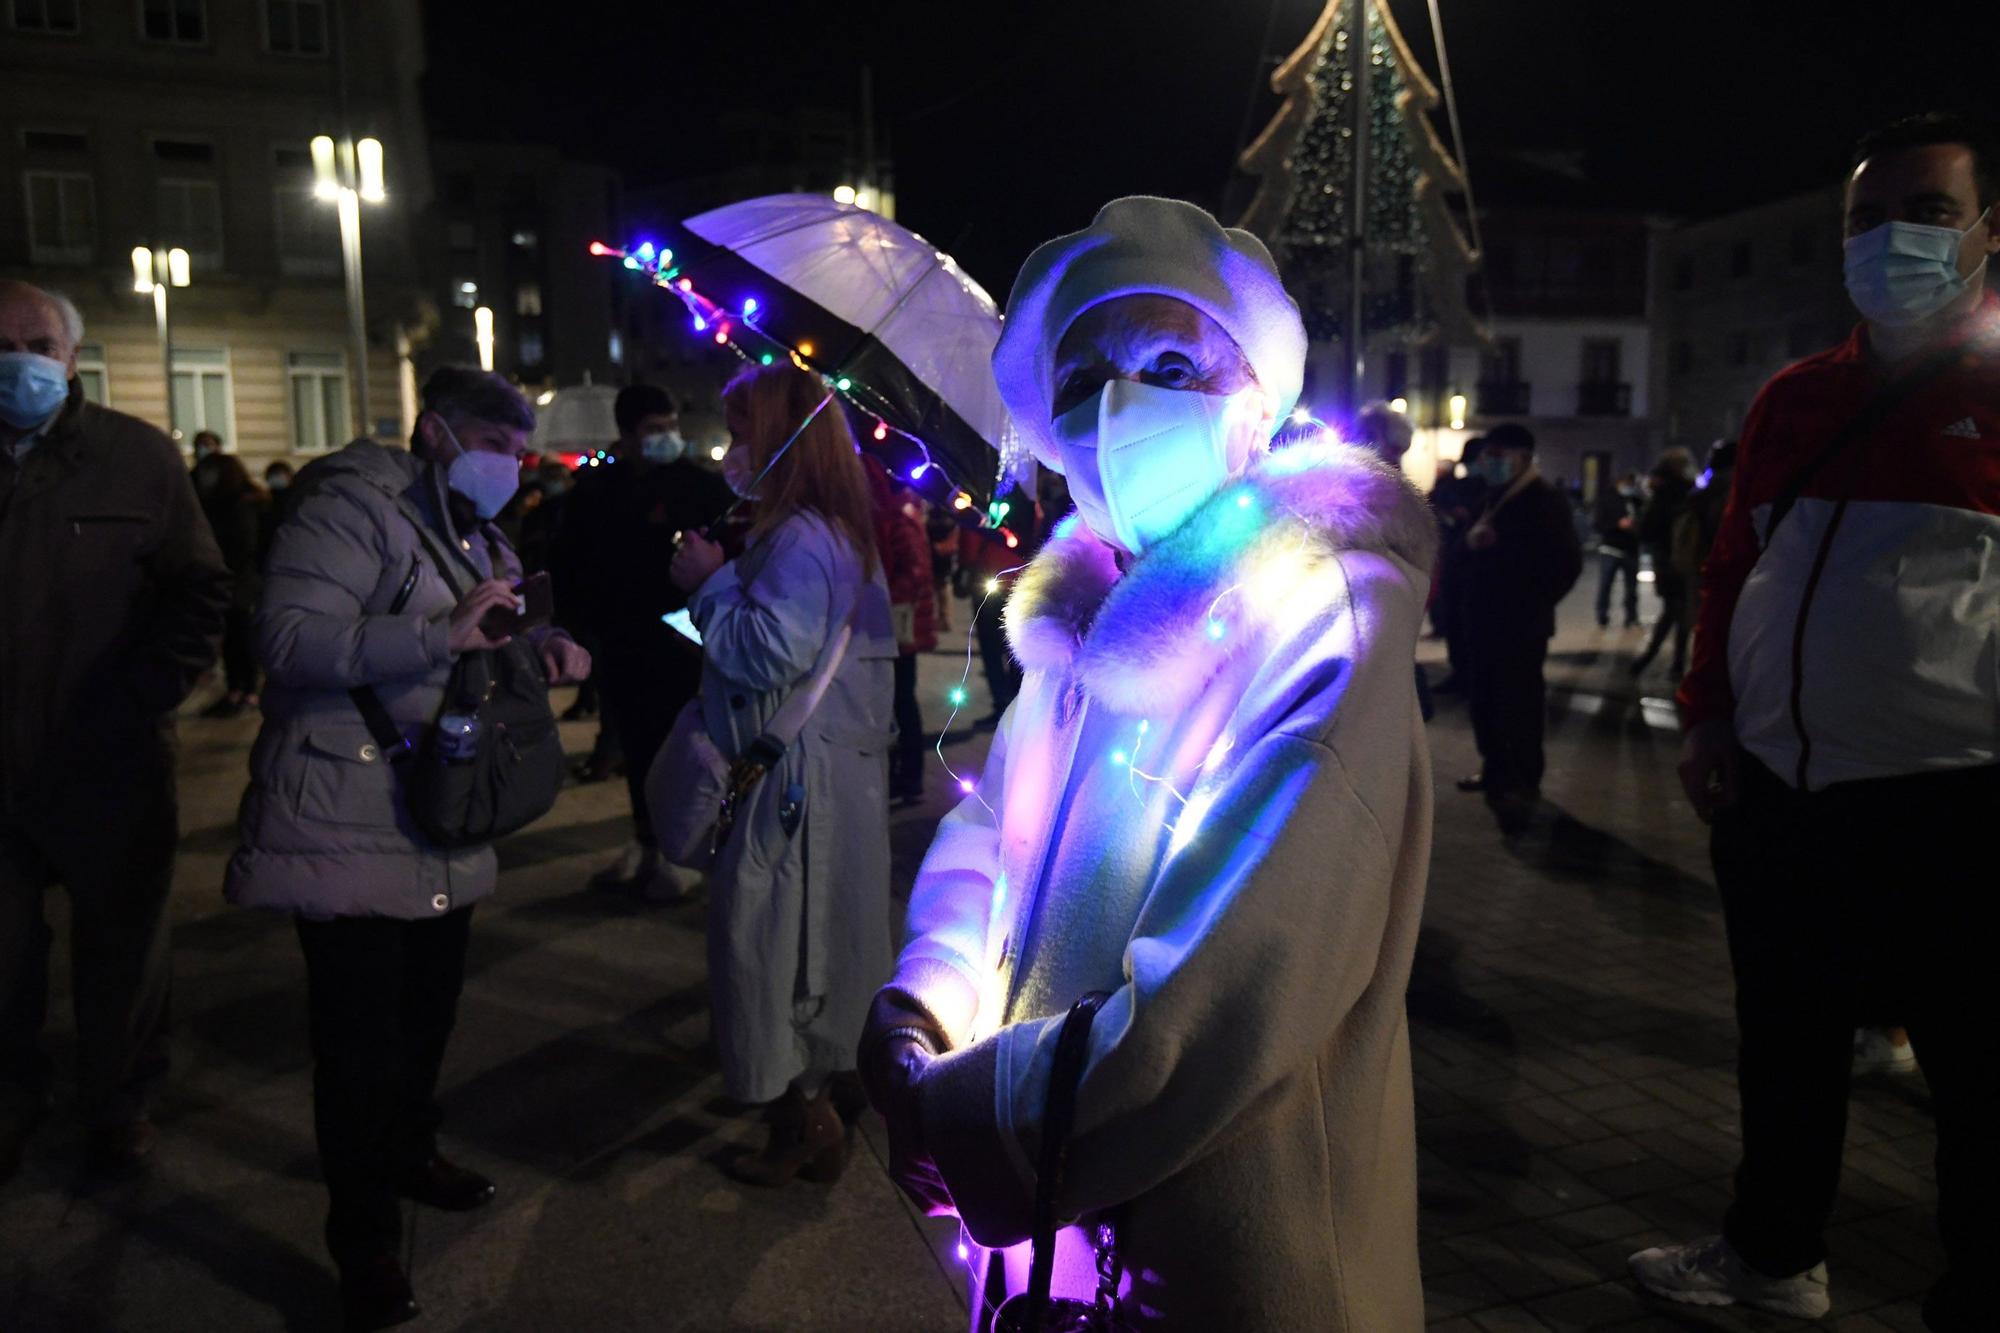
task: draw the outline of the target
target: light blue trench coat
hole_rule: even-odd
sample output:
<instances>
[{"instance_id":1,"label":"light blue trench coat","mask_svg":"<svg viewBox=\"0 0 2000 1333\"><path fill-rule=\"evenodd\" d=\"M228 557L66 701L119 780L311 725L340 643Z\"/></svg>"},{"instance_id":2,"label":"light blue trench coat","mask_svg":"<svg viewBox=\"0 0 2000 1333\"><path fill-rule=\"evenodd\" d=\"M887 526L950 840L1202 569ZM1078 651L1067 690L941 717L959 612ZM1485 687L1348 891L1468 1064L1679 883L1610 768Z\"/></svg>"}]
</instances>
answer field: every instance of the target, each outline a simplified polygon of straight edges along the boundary
<instances>
[{"instance_id":1,"label":"light blue trench coat","mask_svg":"<svg viewBox=\"0 0 2000 1333\"><path fill-rule=\"evenodd\" d=\"M873 992L893 971L886 757L892 737L893 660L897 655L886 585L880 570L870 574L847 541L821 517L805 511L790 518L702 584L688 607L705 645L700 702L709 734L723 754L732 758L748 746L798 683L812 672L828 639L852 617L853 637L830 687L780 766L764 777L741 812L713 872L708 939L712 1015L728 1096L747 1102L773 1101L798 1075L850 1070Z\"/></svg>"}]
</instances>

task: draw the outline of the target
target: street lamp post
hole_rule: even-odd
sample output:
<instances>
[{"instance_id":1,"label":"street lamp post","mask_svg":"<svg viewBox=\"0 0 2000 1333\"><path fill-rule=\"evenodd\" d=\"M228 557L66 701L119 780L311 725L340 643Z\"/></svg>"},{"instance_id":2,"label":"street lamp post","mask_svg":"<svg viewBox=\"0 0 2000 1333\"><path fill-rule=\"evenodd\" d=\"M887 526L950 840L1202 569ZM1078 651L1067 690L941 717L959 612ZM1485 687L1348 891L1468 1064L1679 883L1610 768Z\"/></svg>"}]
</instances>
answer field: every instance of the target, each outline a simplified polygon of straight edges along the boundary
<instances>
[{"instance_id":1,"label":"street lamp post","mask_svg":"<svg viewBox=\"0 0 2000 1333\"><path fill-rule=\"evenodd\" d=\"M379 204L386 201L383 148L378 139L319 135L310 142L315 179L315 198L335 205L338 215L349 324L351 383L356 424L363 435L372 434L368 390L368 356L362 262L361 203Z\"/></svg>"},{"instance_id":2,"label":"street lamp post","mask_svg":"<svg viewBox=\"0 0 2000 1333\"><path fill-rule=\"evenodd\" d=\"M481 371L491 372L494 368L494 353L495 343L493 310L489 307L481 306L474 309L475 340L478 350Z\"/></svg>"},{"instance_id":3,"label":"street lamp post","mask_svg":"<svg viewBox=\"0 0 2000 1333\"><path fill-rule=\"evenodd\" d=\"M152 295L162 362L167 424L171 435L179 439L173 399L173 371L169 295L169 287L187 288L191 281L190 255L183 248L157 249L140 246L131 251L135 293Z\"/></svg>"}]
</instances>

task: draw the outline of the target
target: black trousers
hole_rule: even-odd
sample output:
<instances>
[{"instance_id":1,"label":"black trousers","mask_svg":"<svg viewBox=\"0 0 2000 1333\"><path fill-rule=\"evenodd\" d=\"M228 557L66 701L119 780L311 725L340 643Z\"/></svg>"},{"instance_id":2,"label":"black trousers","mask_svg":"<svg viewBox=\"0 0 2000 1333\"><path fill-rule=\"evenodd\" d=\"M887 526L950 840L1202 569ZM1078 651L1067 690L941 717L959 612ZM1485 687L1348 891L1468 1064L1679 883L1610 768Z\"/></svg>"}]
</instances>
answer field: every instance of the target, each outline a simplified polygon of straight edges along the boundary
<instances>
[{"instance_id":1,"label":"black trousers","mask_svg":"<svg viewBox=\"0 0 2000 1333\"><path fill-rule=\"evenodd\" d=\"M1771 1276L1789 1276L1820 1262L1841 1171L1854 1028L1868 1022L1907 1026L1937 1113L1939 1224L1949 1272L1933 1298L1933 1327L1974 1327L1938 1318L1935 1306L1971 1302L1964 1288L1983 1279L2000 1237L1993 1201L2000 1178L2000 1046L1990 1004L1992 954L2000 912L1991 884L1991 826L2000 809L2000 767L1838 784L1817 794L1800 794L1745 754L1739 800L1715 818L1712 847L1736 985L1743 1153L1725 1232L1748 1264Z\"/></svg>"},{"instance_id":2,"label":"black trousers","mask_svg":"<svg viewBox=\"0 0 2000 1333\"><path fill-rule=\"evenodd\" d=\"M226 612L225 626L221 645L226 687L232 694L255 694L258 688L258 665L255 653L252 609L232 607Z\"/></svg>"},{"instance_id":3,"label":"black trousers","mask_svg":"<svg viewBox=\"0 0 2000 1333\"><path fill-rule=\"evenodd\" d=\"M1639 612L1638 576L1640 560L1637 548L1613 553L1599 552L1600 577L1595 606L1597 619L1601 624L1609 622L1612 592L1615 584L1622 578L1623 592L1624 623L1629 626L1637 623Z\"/></svg>"},{"instance_id":4,"label":"black trousers","mask_svg":"<svg viewBox=\"0 0 2000 1333\"><path fill-rule=\"evenodd\" d=\"M1656 568L1656 592L1662 602L1662 611L1638 660L1642 663L1650 663L1666 642L1670 633L1673 638L1672 670L1677 677L1684 672L1692 624L1688 580L1680 574L1670 571L1661 571Z\"/></svg>"},{"instance_id":5,"label":"black trousers","mask_svg":"<svg viewBox=\"0 0 2000 1333\"><path fill-rule=\"evenodd\" d=\"M314 1076L314 1120L322 1172L331 1198L325 1232L330 1252L339 1263L399 1250L402 1236L398 1181L435 1152L441 1116L434 1093L462 988L471 907L416 921L378 917L298 918L297 928L307 969Z\"/></svg>"},{"instance_id":6,"label":"black trousers","mask_svg":"<svg viewBox=\"0 0 2000 1333\"><path fill-rule=\"evenodd\" d=\"M920 796L924 789L924 724L918 693L918 660L915 654L901 654L894 660L894 715L897 728L896 744L891 756L891 793L895 796Z\"/></svg>"},{"instance_id":7,"label":"black trousers","mask_svg":"<svg viewBox=\"0 0 2000 1333\"><path fill-rule=\"evenodd\" d=\"M1012 658L1005 634L1003 621L1008 589L988 595L976 587L974 632L995 715L1004 712L1020 691L1024 675Z\"/></svg>"},{"instance_id":8,"label":"black trousers","mask_svg":"<svg viewBox=\"0 0 2000 1333\"><path fill-rule=\"evenodd\" d=\"M1489 800L1531 795L1539 790L1545 769L1544 736L1547 706L1544 668L1549 640L1536 632L1509 626L1497 630L1485 627L1472 630L1467 639L1467 698Z\"/></svg>"},{"instance_id":9,"label":"black trousers","mask_svg":"<svg viewBox=\"0 0 2000 1333\"><path fill-rule=\"evenodd\" d=\"M74 1014L78 1038L78 1112L88 1124L118 1124L146 1113L148 1095L167 1071L170 953L167 908L174 866L176 818L170 783L166 791L152 793L135 814L106 809L89 830L63 830L24 820L0 821L0 1116L43 1105L51 1086L54 1067L39 1042L47 1014L52 931L44 918L44 894L56 882L69 891Z\"/></svg>"},{"instance_id":10,"label":"black trousers","mask_svg":"<svg viewBox=\"0 0 2000 1333\"><path fill-rule=\"evenodd\" d=\"M697 694L700 684L700 658L693 653L665 655L606 643L596 673L601 681L604 720L612 727L624 759L636 841L645 847L655 846L655 837L644 791L645 780L682 707Z\"/></svg>"}]
</instances>

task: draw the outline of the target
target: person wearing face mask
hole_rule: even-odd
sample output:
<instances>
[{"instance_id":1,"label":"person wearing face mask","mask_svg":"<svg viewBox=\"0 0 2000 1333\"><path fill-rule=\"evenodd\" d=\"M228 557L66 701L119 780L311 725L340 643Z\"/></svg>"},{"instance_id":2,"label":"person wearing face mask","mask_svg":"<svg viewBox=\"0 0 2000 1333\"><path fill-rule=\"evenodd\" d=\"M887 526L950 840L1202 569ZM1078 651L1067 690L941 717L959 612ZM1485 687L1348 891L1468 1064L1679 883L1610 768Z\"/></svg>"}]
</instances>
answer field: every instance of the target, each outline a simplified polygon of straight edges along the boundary
<instances>
[{"instance_id":1,"label":"person wearing face mask","mask_svg":"<svg viewBox=\"0 0 2000 1333\"><path fill-rule=\"evenodd\" d=\"M1055 1215L1081 1220L1057 1237L1054 1291L1087 1299L1097 1288L1095 1248L1117 1267L1122 1312L1189 1329L1420 1328L1411 1078L1404 1003L1428 863L1432 784L1411 666L1438 537L1423 497L1371 452L1323 438L1269 448L1300 394L1307 336L1264 244L1179 200L1113 200L1088 228L1038 248L1016 282L992 364L1005 403L1041 465L1061 471L1076 506L1014 586L1006 627L1026 678L963 802L943 823L915 884L896 977L878 994L860 1054L862 1072L890 1127L893 1175L928 1212L958 1214L972 1242L974 1327L1024 1281L1046 1099L1063 1015L1087 991L1109 995L1090 1030Z\"/></svg>"},{"instance_id":2,"label":"person wearing face mask","mask_svg":"<svg viewBox=\"0 0 2000 1333\"><path fill-rule=\"evenodd\" d=\"M57 883L66 888L76 1033L76 1112L87 1126L91 1164L124 1169L142 1163L155 1140L148 1104L167 1067L166 1018L170 979L167 913L177 836L172 714L215 658L232 584L175 444L148 423L87 401L75 369L83 321L70 301L23 282L0 281L0 600L0 1187L19 1170L28 1141L49 1107L54 1067L39 1043L47 1007L51 934L43 894Z\"/></svg>"},{"instance_id":3,"label":"person wearing face mask","mask_svg":"<svg viewBox=\"0 0 2000 1333\"><path fill-rule=\"evenodd\" d=\"M1678 695L1685 733L1680 776L1697 814L1711 823L1711 848L1737 990L1742 1157L1721 1235L1634 1254L1631 1267L1644 1287L1676 1299L1711 1304L1735 1301L1813 1319L1830 1308L1824 1232L1836 1207L1856 1026L1903 1015L1936 1111L1938 1220L1946 1269L1924 1304L1926 1326L1939 1331L1993 1327L1989 1264L2000 1235L1990 1201L2000 1182L1993 1127L2000 1114L2000 1066L1987 982L1997 914L1984 875L1992 813L2000 807L2000 687L1995 552L2000 549L2000 301L1991 289L1992 258L2000 252L2000 135L1989 123L1932 113L1894 123L1859 142L1845 186L1845 277L1861 322L1841 345L1784 369L1763 388L1745 417L1720 528L1703 570L1691 666Z\"/></svg>"},{"instance_id":4,"label":"person wearing face mask","mask_svg":"<svg viewBox=\"0 0 2000 1333\"><path fill-rule=\"evenodd\" d=\"M675 402L665 389L638 383L621 390L613 406L620 435L607 465L583 469L562 504L561 518L548 553L559 609L597 653L603 714L623 754L633 822L632 839L614 862L593 876L592 886L662 901L675 901L699 886L699 876L660 858L644 794L644 779L678 712L700 687L701 651L662 619L687 607L687 595L664 576L682 533L706 528L728 508L733 498L726 483L688 456Z\"/></svg>"},{"instance_id":5,"label":"person wearing face mask","mask_svg":"<svg viewBox=\"0 0 2000 1333\"><path fill-rule=\"evenodd\" d=\"M1543 673L1549 640L1555 631L1555 609L1582 573L1582 553L1569 502L1535 467L1535 438L1524 426L1507 421L1486 432L1477 465L1486 484L1485 508L1465 532L1460 612L1465 621L1468 681L1467 702L1482 763L1482 772L1458 781L1459 791L1483 793L1505 832L1512 836L1525 829L1537 805L1545 764L1546 687Z\"/></svg>"},{"instance_id":6,"label":"person wearing face mask","mask_svg":"<svg viewBox=\"0 0 2000 1333\"><path fill-rule=\"evenodd\" d=\"M436 720L457 659L509 643L488 614L516 608L520 563L493 521L513 495L535 416L517 389L498 375L445 366L427 380L409 450L360 439L306 467L297 478L295 504L275 536L255 621L256 643L267 673L261 726L224 891L235 904L291 914L306 964L316 1137L330 1204L325 1228L349 1327L376 1328L416 1317L417 1307L401 1262L403 1198L455 1212L478 1208L493 1198L493 1182L441 1155L435 1088L461 990L473 906L494 891L498 864L491 845L441 849L418 833L396 758L381 745L354 692L365 687L390 724L415 737ZM522 635L552 685L589 674L590 658L565 632L544 625Z\"/></svg>"}]
</instances>

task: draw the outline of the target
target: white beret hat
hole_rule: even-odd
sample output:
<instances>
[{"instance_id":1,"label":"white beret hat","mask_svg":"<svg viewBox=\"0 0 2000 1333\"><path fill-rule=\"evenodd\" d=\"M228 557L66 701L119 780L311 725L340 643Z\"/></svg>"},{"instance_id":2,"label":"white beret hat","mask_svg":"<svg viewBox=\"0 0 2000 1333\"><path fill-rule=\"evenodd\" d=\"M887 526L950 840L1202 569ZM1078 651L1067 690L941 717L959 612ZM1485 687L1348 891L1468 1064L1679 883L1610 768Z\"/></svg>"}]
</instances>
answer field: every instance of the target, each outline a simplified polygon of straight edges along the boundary
<instances>
[{"instance_id":1,"label":"white beret hat","mask_svg":"<svg viewBox=\"0 0 2000 1333\"><path fill-rule=\"evenodd\" d=\"M1160 294L1183 300L1212 318L1241 348L1261 386L1273 396L1276 419L1282 421L1295 405L1302 386L1307 340L1296 302L1287 294L1267 247L1249 231L1222 227L1208 211L1185 201L1132 195L1105 204L1088 228L1043 243L1027 260L1013 288L992 362L998 388L1018 430L1040 462L1055 465L1055 447L1050 428L1055 351L1064 333L1082 312L1109 299L1132 294Z\"/></svg>"}]
</instances>

